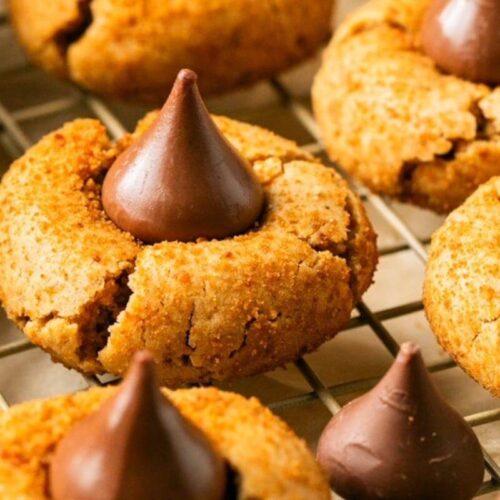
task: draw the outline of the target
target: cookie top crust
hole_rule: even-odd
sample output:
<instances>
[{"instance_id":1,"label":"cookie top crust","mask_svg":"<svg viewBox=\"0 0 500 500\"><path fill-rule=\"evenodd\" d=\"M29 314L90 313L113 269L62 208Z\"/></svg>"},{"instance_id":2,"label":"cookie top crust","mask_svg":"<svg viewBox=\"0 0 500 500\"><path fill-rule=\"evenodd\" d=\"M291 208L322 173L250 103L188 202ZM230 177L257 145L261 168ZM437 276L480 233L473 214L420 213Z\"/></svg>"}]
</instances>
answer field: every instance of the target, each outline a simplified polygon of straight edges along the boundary
<instances>
[{"instance_id":1,"label":"cookie top crust","mask_svg":"<svg viewBox=\"0 0 500 500\"><path fill-rule=\"evenodd\" d=\"M448 212L459 205L480 184L500 172L499 120L500 116L499 89L473 83L442 73L422 50L420 36L422 22L431 0L371 0L343 23L325 53L322 67L316 78L313 89L314 108L330 154L333 158L374 190L440 212Z\"/></svg>"},{"instance_id":2,"label":"cookie top crust","mask_svg":"<svg viewBox=\"0 0 500 500\"><path fill-rule=\"evenodd\" d=\"M126 100L162 103L179 70L184 67L190 67L200 75L202 94L218 93L274 75L311 55L328 40L331 32L332 0L258 0L154 0L147 3L121 0L9 0L11 18L19 38L33 60L48 71L96 92Z\"/></svg>"},{"instance_id":3,"label":"cookie top crust","mask_svg":"<svg viewBox=\"0 0 500 500\"><path fill-rule=\"evenodd\" d=\"M203 388L172 391L164 390L165 394L186 418L201 430L217 450L238 474L241 482L238 499L283 499L305 500L311 498L327 500L330 496L327 482L304 442L295 436L289 427L253 398L249 400L235 394L220 391L214 388ZM94 388L84 392L45 400L25 403L14 407L0 416L0 495L4 498L23 498L27 500L48 500L48 474L51 457L56 446L71 427L96 409L115 392L116 388Z\"/></svg>"},{"instance_id":4,"label":"cookie top crust","mask_svg":"<svg viewBox=\"0 0 500 500\"><path fill-rule=\"evenodd\" d=\"M147 246L115 226L105 215L100 198L102 179L115 157L150 126L157 113L151 113L139 124L136 131L115 144L110 141L103 126L95 120L78 120L47 136L13 164L0 185L0 297L10 318L36 343L66 365L87 372L125 373L133 351L149 348L159 366L159 378L165 385L242 376L284 364L332 337L348 319L351 310L371 281L377 258L375 237L360 201L332 169L327 169L291 142L262 129L221 117L214 118L222 133L250 163L264 188L267 206L258 226L242 235L221 240L201 240L191 243L167 242Z\"/></svg>"},{"instance_id":5,"label":"cookie top crust","mask_svg":"<svg viewBox=\"0 0 500 500\"><path fill-rule=\"evenodd\" d=\"M424 293L424 305L433 330L441 344L463 369L496 396L500 396L500 193L500 177L495 177L481 187L459 208L450 214L443 226L434 234L425 278Z\"/></svg>"}]
</instances>

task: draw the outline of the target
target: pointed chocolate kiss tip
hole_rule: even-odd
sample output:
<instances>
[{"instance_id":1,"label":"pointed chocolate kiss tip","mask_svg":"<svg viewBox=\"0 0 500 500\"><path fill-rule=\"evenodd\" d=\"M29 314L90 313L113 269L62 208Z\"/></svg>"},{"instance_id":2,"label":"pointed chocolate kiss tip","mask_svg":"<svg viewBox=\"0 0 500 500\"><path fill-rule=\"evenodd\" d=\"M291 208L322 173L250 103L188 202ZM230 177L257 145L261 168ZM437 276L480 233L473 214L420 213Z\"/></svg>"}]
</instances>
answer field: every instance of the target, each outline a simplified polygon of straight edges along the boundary
<instances>
[{"instance_id":1,"label":"pointed chocolate kiss tip","mask_svg":"<svg viewBox=\"0 0 500 500\"><path fill-rule=\"evenodd\" d=\"M140 350L135 353L133 357L133 364L138 364L143 366L148 365L154 365L154 359L151 353L147 350Z\"/></svg>"},{"instance_id":2,"label":"pointed chocolate kiss tip","mask_svg":"<svg viewBox=\"0 0 500 500\"><path fill-rule=\"evenodd\" d=\"M421 352L420 346L418 344L408 341L401 344L400 349L401 352L410 354L415 355Z\"/></svg>"},{"instance_id":3,"label":"pointed chocolate kiss tip","mask_svg":"<svg viewBox=\"0 0 500 500\"><path fill-rule=\"evenodd\" d=\"M253 227L261 214L264 204L263 188L249 163L224 137L209 114L197 88L197 75L188 68L179 73L168 99L149 129L114 161L104 180L102 191L103 206L110 219L120 228L147 243L156 243L164 241L195 241L200 238L209 239L220 239L237 235Z\"/></svg>"},{"instance_id":4,"label":"pointed chocolate kiss tip","mask_svg":"<svg viewBox=\"0 0 500 500\"><path fill-rule=\"evenodd\" d=\"M317 456L319 462L329 477L332 488L342 497L369 500L380 498L418 500L425 498L445 498L451 500L470 500L478 490L482 481L484 469L481 447L474 433L459 414L449 406L439 394L429 376L421 355L419 346L410 342L402 344L396 360L380 381L371 391L347 405L331 420L324 430L318 443Z\"/></svg>"},{"instance_id":5,"label":"pointed chocolate kiss tip","mask_svg":"<svg viewBox=\"0 0 500 500\"><path fill-rule=\"evenodd\" d=\"M198 80L198 76L193 70L185 68L186 69L183 69L178 73L176 81L182 82L186 84L196 84Z\"/></svg>"},{"instance_id":6,"label":"pointed chocolate kiss tip","mask_svg":"<svg viewBox=\"0 0 500 500\"><path fill-rule=\"evenodd\" d=\"M400 345L400 349L397 356L397 359L403 361L408 361L417 358L421 358L421 351L420 346L412 342L406 342Z\"/></svg>"},{"instance_id":7,"label":"pointed chocolate kiss tip","mask_svg":"<svg viewBox=\"0 0 500 500\"><path fill-rule=\"evenodd\" d=\"M132 359L132 362L125 376L121 385L121 390L122 394L126 390L132 393L137 392L146 392L150 394L154 393L160 395L161 395L157 381L155 364L154 359L150 352L146 350L142 350L135 353Z\"/></svg>"}]
</instances>

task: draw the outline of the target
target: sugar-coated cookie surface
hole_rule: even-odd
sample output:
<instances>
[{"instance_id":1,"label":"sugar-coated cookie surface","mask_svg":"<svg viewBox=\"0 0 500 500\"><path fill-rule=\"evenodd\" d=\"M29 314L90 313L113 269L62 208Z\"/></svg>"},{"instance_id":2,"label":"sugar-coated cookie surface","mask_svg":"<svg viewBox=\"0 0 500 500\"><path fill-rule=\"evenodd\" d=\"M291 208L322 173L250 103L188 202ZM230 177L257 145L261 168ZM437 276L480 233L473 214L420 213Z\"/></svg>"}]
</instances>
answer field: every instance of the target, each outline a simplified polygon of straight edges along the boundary
<instances>
[{"instance_id":1,"label":"sugar-coated cookie surface","mask_svg":"<svg viewBox=\"0 0 500 500\"><path fill-rule=\"evenodd\" d=\"M146 2L135 0L9 0L12 21L20 39L33 61L52 73L72 81L90 90L121 99L160 103L166 97L178 71L184 67L190 67L200 75L203 94L220 92L274 75L311 55L329 38L333 0L168 0L155 0Z\"/></svg>"},{"instance_id":2,"label":"sugar-coated cookie surface","mask_svg":"<svg viewBox=\"0 0 500 500\"><path fill-rule=\"evenodd\" d=\"M244 376L280 366L315 348L335 335L348 320L350 312L371 281L377 258L374 234L361 203L334 171L323 166L292 143L260 128L217 117L216 122L223 134L250 162L264 188L267 206L259 226L237 237L191 243L165 242L146 246L118 228L106 216L99 198L103 176L118 153L149 126L156 114L152 112L138 127L137 132L112 145L101 123L93 120L76 120L44 138L13 164L0 185L0 298L10 318L36 343L66 365L90 373L107 371L121 376L126 370L135 351L146 348L154 355L161 383L171 385Z\"/></svg>"},{"instance_id":3,"label":"sugar-coated cookie surface","mask_svg":"<svg viewBox=\"0 0 500 500\"><path fill-rule=\"evenodd\" d=\"M459 208L450 214L444 225L433 236L424 289L424 305L433 330L441 344L463 369L496 396L500 396L500 177L495 177L481 187Z\"/></svg>"},{"instance_id":4,"label":"sugar-coated cookie surface","mask_svg":"<svg viewBox=\"0 0 500 500\"><path fill-rule=\"evenodd\" d=\"M440 72L432 60L422 52L420 40L421 23L431 0L371 0L342 24L325 53L322 67L316 78L313 90L314 109L330 156L373 190L440 212L448 212L462 203L479 185L500 172L500 89L473 83Z\"/></svg>"},{"instance_id":5,"label":"sugar-coated cookie surface","mask_svg":"<svg viewBox=\"0 0 500 500\"><path fill-rule=\"evenodd\" d=\"M307 500L312 498L320 500L330 498L328 484L305 443L294 435L288 426L266 409L255 399L246 399L238 395L211 388L164 391L185 417L202 430L217 450L240 475L241 483L238 498L242 500L259 499ZM115 388L96 388L76 394L21 404L0 415L0 497L6 500L43 500L50 499L48 477L51 457L57 444L73 425L95 410L115 392Z\"/></svg>"}]
</instances>

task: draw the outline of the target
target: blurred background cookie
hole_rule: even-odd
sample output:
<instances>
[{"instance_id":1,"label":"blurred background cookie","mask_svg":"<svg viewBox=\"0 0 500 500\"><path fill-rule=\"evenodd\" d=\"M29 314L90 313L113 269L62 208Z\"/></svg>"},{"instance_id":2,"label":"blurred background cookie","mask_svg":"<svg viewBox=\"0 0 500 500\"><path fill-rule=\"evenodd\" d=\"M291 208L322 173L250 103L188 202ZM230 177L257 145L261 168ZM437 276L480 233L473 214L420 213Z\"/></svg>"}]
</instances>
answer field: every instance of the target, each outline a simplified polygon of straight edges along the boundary
<instances>
[{"instance_id":1,"label":"blurred background cookie","mask_svg":"<svg viewBox=\"0 0 500 500\"><path fill-rule=\"evenodd\" d=\"M323 64L316 78L313 90L314 109L330 157L374 191L444 213L456 208L483 182L500 172L500 91L492 80L480 83L468 73L452 74L448 69L461 68L461 60L448 68L441 67L442 57L435 61L422 43L422 34L429 24L426 16L434 3L430 0L372 0L352 14L339 28L324 56ZM457 13L455 4L468 5L474 2L451 2L447 15L455 19L473 19L465 26L478 28L474 17L475 7ZM470 59L470 54L489 52L475 50L472 42L478 38L472 31L458 46L457 52L463 58ZM481 41L482 47L498 44L491 36ZM494 24L499 17L488 12L483 19ZM496 2L476 2L492 7ZM452 33L461 33L460 29L451 29Z\"/></svg>"},{"instance_id":2,"label":"blurred background cookie","mask_svg":"<svg viewBox=\"0 0 500 500\"><path fill-rule=\"evenodd\" d=\"M190 67L200 75L204 94L218 93L274 75L313 54L328 39L331 29L333 0L327 0L198 0L155 1L149 2L116 0L9 0L11 17L20 40L34 61L51 73L98 93L126 100L159 103L165 99L178 71L184 67Z\"/></svg>"}]
</instances>

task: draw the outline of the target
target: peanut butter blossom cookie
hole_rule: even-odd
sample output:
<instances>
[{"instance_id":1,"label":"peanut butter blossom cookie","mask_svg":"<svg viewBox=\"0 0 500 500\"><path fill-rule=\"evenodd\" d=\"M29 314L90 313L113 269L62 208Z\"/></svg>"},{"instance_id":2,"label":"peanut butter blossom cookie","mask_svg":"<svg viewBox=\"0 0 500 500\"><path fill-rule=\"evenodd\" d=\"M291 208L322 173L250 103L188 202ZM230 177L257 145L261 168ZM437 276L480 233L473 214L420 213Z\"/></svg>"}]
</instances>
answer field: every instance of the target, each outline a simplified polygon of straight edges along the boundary
<instances>
[{"instance_id":1,"label":"peanut butter blossom cookie","mask_svg":"<svg viewBox=\"0 0 500 500\"><path fill-rule=\"evenodd\" d=\"M350 312L370 284L377 259L374 234L359 199L338 175L288 141L262 129L208 114L199 94L194 73L186 69L180 73L170 97L161 112L148 115L133 134L113 145L100 122L80 119L47 136L14 163L0 184L0 297L10 318L36 343L66 365L88 373L124 374L135 351L148 348L154 356L162 383L171 385L244 376L280 366L332 338L349 319Z\"/></svg>"},{"instance_id":2,"label":"peanut butter blossom cookie","mask_svg":"<svg viewBox=\"0 0 500 500\"><path fill-rule=\"evenodd\" d=\"M147 353L138 353L125 381L117 388L96 388L77 394L18 405L0 416L0 496L7 499L46 500L222 500L287 500L330 499L328 484L303 441L299 440L287 426L255 400L211 388L171 391L158 389L153 364Z\"/></svg>"},{"instance_id":3,"label":"peanut butter blossom cookie","mask_svg":"<svg viewBox=\"0 0 500 500\"><path fill-rule=\"evenodd\" d=\"M162 103L180 68L189 66L202 75L202 92L218 93L274 75L312 55L330 36L333 0L155 0L146 2L139 0L8 0L13 24L20 41L33 61L48 71L92 91L127 100Z\"/></svg>"},{"instance_id":4,"label":"peanut butter blossom cookie","mask_svg":"<svg viewBox=\"0 0 500 500\"><path fill-rule=\"evenodd\" d=\"M495 177L479 188L462 206L451 213L443 225L433 236L424 287L424 303L428 319L440 343L464 370L495 395L500 397L500 177Z\"/></svg>"},{"instance_id":5,"label":"peanut butter blossom cookie","mask_svg":"<svg viewBox=\"0 0 500 500\"><path fill-rule=\"evenodd\" d=\"M340 28L325 53L323 64L316 78L313 89L314 109L330 156L374 191L444 213L456 208L483 182L500 173L500 21L500 4L495 0L371 0L351 16Z\"/></svg>"}]
</instances>

